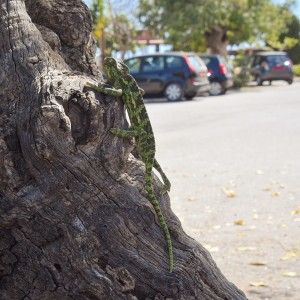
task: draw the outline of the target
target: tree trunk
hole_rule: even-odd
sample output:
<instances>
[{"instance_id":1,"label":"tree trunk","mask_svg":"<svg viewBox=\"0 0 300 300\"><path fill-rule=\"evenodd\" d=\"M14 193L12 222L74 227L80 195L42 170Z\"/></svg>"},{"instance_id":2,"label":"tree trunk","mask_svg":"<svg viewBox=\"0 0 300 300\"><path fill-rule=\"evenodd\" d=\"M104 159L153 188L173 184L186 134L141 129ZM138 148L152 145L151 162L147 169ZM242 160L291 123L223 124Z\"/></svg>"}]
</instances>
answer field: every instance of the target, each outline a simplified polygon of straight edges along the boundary
<instances>
[{"instance_id":1,"label":"tree trunk","mask_svg":"<svg viewBox=\"0 0 300 300\"><path fill-rule=\"evenodd\" d=\"M205 36L206 40L207 52L210 54L218 54L227 57L227 50L226 48L228 44L227 34L226 36L227 29L225 27L217 26L211 31L206 33Z\"/></svg>"},{"instance_id":2,"label":"tree trunk","mask_svg":"<svg viewBox=\"0 0 300 300\"><path fill-rule=\"evenodd\" d=\"M0 55L0 276L0 300L25 299L29 300L106 299L246 299L245 295L225 278L215 264L210 255L201 245L184 233L177 217L172 213L168 196L158 198L171 233L174 250L174 273L169 273L167 246L163 232L144 188L144 165L131 154L133 144L109 133L111 127L128 127L121 99L103 95L84 87L86 82L94 79L101 80L94 59L94 41L91 34L91 22L87 7L80 0L1 0ZM155 176L154 186L157 193L161 188L162 184Z\"/></svg>"}]
</instances>

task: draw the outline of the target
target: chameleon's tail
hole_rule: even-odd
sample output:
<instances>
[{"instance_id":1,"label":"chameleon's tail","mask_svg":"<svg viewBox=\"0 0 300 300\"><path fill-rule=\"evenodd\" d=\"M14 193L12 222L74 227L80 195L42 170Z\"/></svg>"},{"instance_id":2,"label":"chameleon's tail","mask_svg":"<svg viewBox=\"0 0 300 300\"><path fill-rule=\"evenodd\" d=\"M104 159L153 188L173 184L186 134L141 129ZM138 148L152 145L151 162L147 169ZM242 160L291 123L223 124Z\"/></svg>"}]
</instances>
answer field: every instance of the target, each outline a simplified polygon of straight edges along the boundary
<instances>
[{"instance_id":1,"label":"chameleon's tail","mask_svg":"<svg viewBox=\"0 0 300 300\"><path fill-rule=\"evenodd\" d=\"M157 215L166 237L168 247L169 257L170 272L172 272L173 268L173 254L171 238L169 231L157 199L154 193L151 181L151 168L150 171L146 171L145 177L146 181L145 187L153 206L155 210Z\"/></svg>"}]
</instances>

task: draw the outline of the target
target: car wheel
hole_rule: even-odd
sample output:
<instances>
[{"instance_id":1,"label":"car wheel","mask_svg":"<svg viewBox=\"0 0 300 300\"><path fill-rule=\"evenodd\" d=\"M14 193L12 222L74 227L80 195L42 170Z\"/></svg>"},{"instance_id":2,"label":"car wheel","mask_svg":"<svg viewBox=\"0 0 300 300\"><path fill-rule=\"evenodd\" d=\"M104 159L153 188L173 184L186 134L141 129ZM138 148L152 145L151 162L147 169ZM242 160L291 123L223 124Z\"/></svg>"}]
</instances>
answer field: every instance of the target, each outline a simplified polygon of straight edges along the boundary
<instances>
[{"instance_id":1,"label":"car wheel","mask_svg":"<svg viewBox=\"0 0 300 300\"><path fill-rule=\"evenodd\" d=\"M211 81L210 88L209 94L213 96L215 96L223 94L225 91L222 86L220 82L216 81L212 82Z\"/></svg>"},{"instance_id":2,"label":"car wheel","mask_svg":"<svg viewBox=\"0 0 300 300\"><path fill-rule=\"evenodd\" d=\"M293 79L289 79L291 80L288 80L288 84L291 85L293 83Z\"/></svg>"},{"instance_id":3,"label":"car wheel","mask_svg":"<svg viewBox=\"0 0 300 300\"><path fill-rule=\"evenodd\" d=\"M261 86L263 83L263 82L260 76L258 76L257 75L256 80L257 85Z\"/></svg>"},{"instance_id":4,"label":"car wheel","mask_svg":"<svg viewBox=\"0 0 300 300\"><path fill-rule=\"evenodd\" d=\"M183 89L181 85L177 83L171 83L166 87L165 91L165 95L168 101L178 101L182 99L183 95Z\"/></svg>"}]
</instances>

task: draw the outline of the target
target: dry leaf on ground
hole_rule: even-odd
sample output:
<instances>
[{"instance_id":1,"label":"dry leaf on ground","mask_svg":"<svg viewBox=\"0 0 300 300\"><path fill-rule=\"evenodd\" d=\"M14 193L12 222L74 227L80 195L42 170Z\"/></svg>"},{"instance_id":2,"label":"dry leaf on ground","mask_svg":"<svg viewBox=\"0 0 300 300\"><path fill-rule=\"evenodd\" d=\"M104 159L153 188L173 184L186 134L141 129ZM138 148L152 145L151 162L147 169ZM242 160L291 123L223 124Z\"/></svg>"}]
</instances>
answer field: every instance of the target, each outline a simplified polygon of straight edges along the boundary
<instances>
[{"instance_id":1,"label":"dry leaf on ground","mask_svg":"<svg viewBox=\"0 0 300 300\"><path fill-rule=\"evenodd\" d=\"M233 222L235 223L233 224L238 225L244 225L247 223L243 220L237 220Z\"/></svg>"},{"instance_id":2,"label":"dry leaf on ground","mask_svg":"<svg viewBox=\"0 0 300 300\"><path fill-rule=\"evenodd\" d=\"M222 187L222 190L224 193L228 198L232 198L236 197L236 194L233 190L227 189L224 187Z\"/></svg>"},{"instance_id":3,"label":"dry leaf on ground","mask_svg":"<svg viewBox=\"0 0 300 300\"><path fill-rule=\"evenodd\" d=\"M240 237L244 237L248 235L247 234L246 232L237 232L237 234L236 235Z\"/></svg>"},{"instance_id":4,"label":"dry leaf on ground","mask_svg":"<svg viewBox=\"0 0 300 300\"><path fill-rule=\"evenodd\" d=\"M250 286L259 287L268 287L268 285L264 282L250 282Z\"/></svg>"},{"instance_id":5,"label":"dry leaf on ground","mask_svg":"<svg viewBox=\"0 0 300 300\"><path fill-rule=\"evenodd\" d=\"M274 191L272 189L271 194L271 196L274 197L280 196L280 192Z\"/></svg>"},{"instance_id":6,"label":"dry leaf on ground","mask_svg":"<svg viewBox=\"0 0 300 300\"><path fill-rule=\"evenodd\" d=\"M291 215L296 215L300 214L300 209L295 209L297 210L293 210L291 213Z\"/></svg>"},{"instance_id":7,"label":"dry leaf on ground","mask_svg":"<svg viewBox=\"0 0 300 300\"><path fill-rule=\"evenodd\" d=\"M289 260L295 258L299 258L300 256L300 251L297 249L293 248L293 249L288 250L285 256L281 257L281 260Z\"/></svg>"},{"instance_id":8,"label":"dry leaf on ground","mask_svg":"<svg viewBox=\"0 0 300 300\"><path fill-rule=\"evenodd\" d=\"M191 202L195 201L197 199L193 196L189 196L187 200Z\"/></svg>"},{"instance_id":9,"label":"dry leaf on ground","mask_svg":"<svg viewBox=\"0 0 300 300\"><path fill-rule=\"evenodd\" d=\"M240 251L254 251L258 249L255 247L247 246L245 247L238 247L237 250Z\"/></svg>"},{"instance_id":10,"label":"dry leaf on ground","mask_svg":"<svg viewBox=\"0 0 300 300\"><path fill-rule=\"evenodd\" d=\"M289 277L296 277L299 275L295 272L289 271L282 273L282 276Z\"/></svg>"},{"instance_id":11,"label":"dry leaf on ground","mask_svg":"<svg viewBox=\"0 0 300 300\"><path fill-rule=\"evenodd\" d=\"M256 261L258 262L250 262L249 265L256 266L264 266L268 263L264 262Z\"/></svg>"}]
</instances>

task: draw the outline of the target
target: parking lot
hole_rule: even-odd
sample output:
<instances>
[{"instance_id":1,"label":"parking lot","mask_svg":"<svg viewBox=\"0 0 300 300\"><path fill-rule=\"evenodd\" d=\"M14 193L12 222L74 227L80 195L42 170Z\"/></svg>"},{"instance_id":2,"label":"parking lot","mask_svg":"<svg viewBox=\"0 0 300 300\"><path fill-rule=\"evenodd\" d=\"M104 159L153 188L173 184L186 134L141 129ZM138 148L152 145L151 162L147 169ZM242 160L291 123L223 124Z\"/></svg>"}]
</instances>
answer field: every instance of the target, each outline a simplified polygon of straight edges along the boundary
<instances>
[{"instance_id":1,"label":"parking lot","mask_svg":"<svg viewBox=\"0 0 300 300\"><path fill-rule=\"evenodd\" d=\"M172 183L170 196L172 209L181 220L184 230L208 249L225 276L245 292L250 300L267 299L277 300L300 299L300 143L300 81L290 85L284 82L275 82L270 86L249 86L240 91L229 91L226 95L214 97L205 96L196 98L191 101L167 102L163 99L147 99L146 104L156 137L157 147L157 158Z\"/></svg>"}]
</instances>

